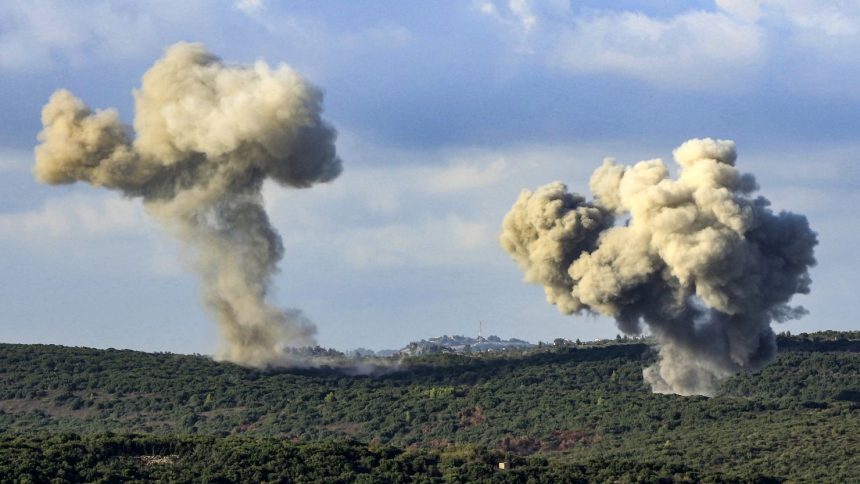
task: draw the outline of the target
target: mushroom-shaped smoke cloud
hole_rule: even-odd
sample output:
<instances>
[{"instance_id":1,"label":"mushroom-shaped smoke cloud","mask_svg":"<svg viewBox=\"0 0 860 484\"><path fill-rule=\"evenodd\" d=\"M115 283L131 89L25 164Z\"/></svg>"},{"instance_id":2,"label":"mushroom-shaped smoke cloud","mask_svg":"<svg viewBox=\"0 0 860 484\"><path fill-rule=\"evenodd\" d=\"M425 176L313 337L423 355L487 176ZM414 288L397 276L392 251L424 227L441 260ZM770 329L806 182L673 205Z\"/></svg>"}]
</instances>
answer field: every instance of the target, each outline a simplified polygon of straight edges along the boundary
<instances>
[{"instance_id":1,"label":"mushroom-shaped smoke cloud","mask_svg":"<svg viewBox=\"0 0 860 484\"><path fill-rule=\"evenodd\" d=\"M658 362L644 370L644 378L657 393L714 395L720 381L738 371L759 369L775 358L775 337L769 323L802 316L804 309L787 305L793 294L808 293L811 281L807 270L816 263L812 251L818 240L804 216L784 212L773 214L766 199L751 195L758 188L754 178L735 169L736 151L732 140L693 139L676 149L673 154L681 169L677 179L670 179L667 168L659 158L624 167L609 159L593 173L589 186L597 198L590 203L558 182L546 185L533 192L524 190L504 220L500 243L525 272L525 280L543 285L549 302L566 314L588 311L614 317L623 333L640 334L643 321L660 343Z\"/></svg>"},{"instance_id":2,"label":"mushroom-shaped smoke cloud","mask_svg":"<svg viewBox=\"0 0 860 484\"><path fill-rule=\"evenodd\" d=\"M280 237L270 223L262 204L261 187L267 177L282 185L300 188L335 179L341 172L341 161L335 153L335 130L321 119L322 93L285 64L273 69L261 61L249 67L225 65L200 44L179 43L169 48L164 56L143 76L142 87L134 92L136 107L133 131L120 123L114 110L92 112L83 102L64 89L55 92L42 112L43 131L39 134L40 145L36 147L35 178L44 183L63 184L81 181L119 191L129 197L142 197L146 211L193 251L195 268L203 281L204 301L217 320L226 343L218 356L245 365L261 366L283 362L284 348L314 344L315 327L296 310L280 310L266 301L271 279L283 251Z\"/></svg>"}]
</instances>

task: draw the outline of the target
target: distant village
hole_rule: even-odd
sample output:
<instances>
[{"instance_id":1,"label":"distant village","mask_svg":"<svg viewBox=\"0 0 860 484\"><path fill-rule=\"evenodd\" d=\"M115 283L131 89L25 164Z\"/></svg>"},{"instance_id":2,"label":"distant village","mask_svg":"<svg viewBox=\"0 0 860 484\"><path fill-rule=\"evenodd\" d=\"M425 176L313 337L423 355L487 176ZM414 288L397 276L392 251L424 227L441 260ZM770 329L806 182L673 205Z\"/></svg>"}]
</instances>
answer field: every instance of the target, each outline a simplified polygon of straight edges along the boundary
<instances>
[{"instance_id":1,"label":"distant village","mask_svg":"<svg viewBox=\"0 0 860 484\"><path fill-rule=\"evenodd\" d=\"M557 338L550 342L533 343L517 338L503 339L495 335L471 337L459 335L445 335L413 342L400 349L373 350L364 348L359 348L343 352L335 349L319 347L288 348L284 351L305 357L352 358L393 358L434 354L472 354L515 350L551 348L585 349L625 343L640 343L655 345L657 341L650 335L628 336L619 334L613 339L601 339L586 341ZM811 334L801 333L793 338L789 331L777 333L779 347L796 347L804 344L824 341L839 342L860 339L860 331L843 332L828 330Z\"/></svg>"},{"instance_id":2,"label":"distant village","mask_svg":"<svg viewBox=\"0 0 860 484\"><path fill-rule=\"evenodd\" d=\"M617 342L643 341L645 338L636 337L632 338L620 335L614 340L601 340L586 342L558 338L550 343L540 342L536 344L518 338L503 339L498 336L493 335L486 337L481 336L473 337L458 335L443 335L443 336L412 342L398 350L381 350L377 351L361 348L345 352L347 356L358 357L377 357L414 356L428 354L456 353L461 354L480 353L532 348L547 346L564 347L589 346L600 346Z\"/></svg>"},{"instance_id":3,"label":"distant village","mask_svg":"<svg viewBox=\"0 0 860 484\"><path fill-rule=\"evenodd\" d=\"M290 348L285 351L306 356L319 357L381 358L415 356L433 354L469 354L495 352L511 350L538 349L543 347L582 348L597 347L620 343L643 342L650 344L655 343L648 336L627 336L617 335L615 339L602 339L590 341L571 340L558 337L551 342L538 342L537 344L517 338L503 339L498 336L493 335L486 337L481 336L473 337L458 335L444 335L412 342L400 349L391 349L375 350L364 348L353 349L344 352L329 348L320 347Z\"/></svg>"},{"instance_id":4,"label":"distant village","mask_svg":"<svg viewBox=\"0 0 860 484\"><path fill-rule=\"evenodd\" d=\"M383 350L375 352L362 349L354 350L356 356L413 356L425 354L446 353L464 353L498 351L510 349L519 349L537 346L527 341L514 338L504 340L497 336L492 335L487 337L479 336L475 338L461 335L443 336L412 342L399 350Z\"/></svg>"},{"instance_id":5,"label":"distant village","mask_svg":"<svg viewBox=\"0 0 860 484\"><path fill-rule=\"evenodd\" d=\"M629 336L619 334L613 339L601 339L585 341L557 338L550 342L542 342L534 343L518 338L503 339L496 335L471 337L460 335L447 335L411 342L401 349L391 349L375 350L359 348L344 352L320 347L296 349L292 351L312 356L324 356L333 357L344 356L356 358L379 358L436 354L464 354L494 352L546 347L581 349L605 346L620 343L634 343L657 344L651 335ZM851 332L823 331L810 336L805 333L799 335L803 338L807 337L819 340L837 340L847 334L859 338L860 332ZM786 340L791 337L791 332L785 331L778 334L781 345L796 344Z\"/></svg>"}]
</instances>

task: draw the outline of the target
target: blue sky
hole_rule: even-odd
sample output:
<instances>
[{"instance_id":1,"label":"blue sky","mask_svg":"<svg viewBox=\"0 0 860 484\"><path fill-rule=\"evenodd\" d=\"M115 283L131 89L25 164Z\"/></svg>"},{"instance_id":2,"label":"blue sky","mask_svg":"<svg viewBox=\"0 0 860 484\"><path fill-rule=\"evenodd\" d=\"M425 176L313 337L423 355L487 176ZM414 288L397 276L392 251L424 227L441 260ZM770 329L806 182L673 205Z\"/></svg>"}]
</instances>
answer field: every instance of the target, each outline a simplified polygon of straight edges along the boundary
<instances>
[{"instance_id":1,"label":"blue sky","mask_svg":"<svg viewBox=\"0 0 860 484\"><path fill-rule=\"evenodd\" d=\"M546 0L418 2L386 1L13 1L0 2L0 269L0 341L208 353L216 346L216 330L199 304L196 276L183 269L183 250L146 218L140 203L85 186L38 186L31 174L41 107L56 88L66 87L95 108L116 107L127 123L133 118L132 88L168 45L180 40L199 41L228 62L288 63L325 90L325 117L337 127L345 173L331 184L304 191L265 186L267 206L287 249L273 295L280 305L302 308L318 326L320 344L342 349L399 347L411 340L446 334L475 334L480 320L486 332L532 340L613 337L615 324L602 318L563 316L545 302L541 287L524 285L520 271L497 245L501 220L521 190L559 179L586 193L588 176L607 155L626 163L657 157L671 160L671 150L692 136L728 138L738 142L738 168L753 173L775 208L806 214L820 239L811 295L795 298L811 311L806 318L777 326L776 330L856 329L860 311L854 300L860 277L855 207L860 206L860 56L860 2L813 0L628 1L611 3Z\"/></svg>"}]
</instances>

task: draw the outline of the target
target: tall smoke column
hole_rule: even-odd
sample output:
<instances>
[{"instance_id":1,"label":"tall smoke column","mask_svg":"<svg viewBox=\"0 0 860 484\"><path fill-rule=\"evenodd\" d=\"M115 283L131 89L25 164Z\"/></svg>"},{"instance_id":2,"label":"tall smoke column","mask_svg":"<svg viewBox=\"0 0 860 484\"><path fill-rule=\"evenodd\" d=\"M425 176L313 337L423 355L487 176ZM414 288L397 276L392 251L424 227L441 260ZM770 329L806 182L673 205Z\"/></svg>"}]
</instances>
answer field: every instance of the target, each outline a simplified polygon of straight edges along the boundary
<instances>
[{"instance_id":1,"label":"tall smoke column","mask_svg":"<svg viewBox=\"0 0 860 484\"><path fill-rule=\"evenodd\" d=\"M560 182L548 184L533 192L524 190L504 220L500 243L525 272L525 281L543 285L549 302L566 314L591 312L613 317L624 334L640 334L643 321L659 341L658 362L642 371L645 379L657 393L714 395L720 382L737 371L755 371L776 358L775 336L769 323L803 316L805 309L787 305L793 294L808 293L811 281L807 270L816 263L812 251L818 240L804 216L785 212L773 213L766 198L751 196L758 187L752 175L740 173L735 167L736 153L733 141L693 138L672 153L680 168L678 179L670 179L667 167L659 158L624 167L609 159L594 172L589 185L596 198L592 203L571 192Z\"/></svg>"},{"instance_id":2,"label":"tall smoke column","mask_svg":"<svg viewBox=\"0 0 860 484\"><path fill-rule=\"evenodd\" d=\"M135 106L134 131L119 122L116 110L93 111L66 90L55 91L42 113L43 128L36 149L35 177L45 184L65 184L80 181L116 190L130 197L141 197L147 212L187 245L194 255L194 267L202 279L204 301L218 322L226 343L217 356L241 364L257 366L280 363L284 356L284 348L314 344L315 327L296 310L280 310L266 301L272 276L283 253L282 242L264 210L260 188L267 177L284 186L300 188L335 179L343 168L335 150L335 130L321 119L322 93L285 64L273 69L261 61L247 67L225 65L200 44L177 43L143 75L141 90L134 90Z\"/></svg>"}]
</instances>

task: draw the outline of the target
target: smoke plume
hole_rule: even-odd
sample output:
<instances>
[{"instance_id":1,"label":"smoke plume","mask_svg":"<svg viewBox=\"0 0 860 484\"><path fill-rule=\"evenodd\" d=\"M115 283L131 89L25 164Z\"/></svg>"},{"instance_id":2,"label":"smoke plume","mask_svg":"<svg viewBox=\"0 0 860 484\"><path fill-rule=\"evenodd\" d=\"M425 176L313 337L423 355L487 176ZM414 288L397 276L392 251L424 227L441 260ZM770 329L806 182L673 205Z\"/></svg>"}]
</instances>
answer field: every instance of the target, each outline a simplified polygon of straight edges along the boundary
<instances>
[{"instance_id":1,"label":"smoke plume","mask_svg":"<svg viewBox=\"0 0 860 484\"><path fill-rule=\"evenodd\" d=\"M261 186L266 178L288 187L302 188L335 179L343 169L335 151L335 130L321 119L322 93L285 64L273 69L261 61L251 66L227 66L200 44L179 43L173 46L143 76L141 89L134 91L135 107L134 130L120 123L116 110L93 111L67 90L56 91L42 111L41 144L36 147L35 178L46 184L66 184L80 181L118 191L129 197L141 197L147 212L191 250L194 267L202 280L204 301L218 323L225 343L218 357L253 367L276 363L284 357L284 348L314 345L315 327L297 311L277 309L267 299L272 277L283 252L281 239L269 220L262 203Z\"/></svg>"},{"instance_id":2,"label":"smoke plume","mask_svg":"<svg viewBox=\"0 0 860 484\"><path fill-rule=\"evenodd\" d=\"M785 212L773 213L766 198L752 196L758 187L753 176L738 172L733 141L693 138L672 153L680 168L678 179L672 179L666 166L659 158L624 167L608 159L591 175L590 188L596 197L591 203L556 181L532 192L524 190L503 222L500 244L523 269L526 281L543 285L549 302L566 314L591 312L613 317L624 334L640 334L643 321L659 342L658 362L642 371L654 392L667 393L713 395L721 380L739 371L755 371L775 359L775 335L769 323L803 316L805 309L787 305L793 294L808 293L811 281L807 270L816 263L812 251L818 240L804 216Z\"/></svg>"}]
</instances>

